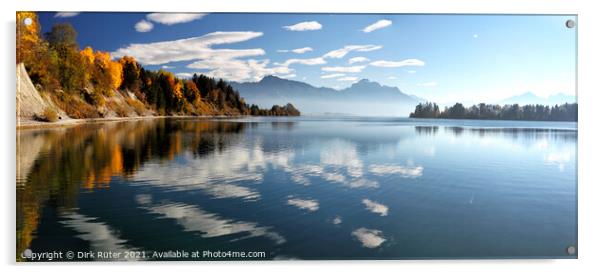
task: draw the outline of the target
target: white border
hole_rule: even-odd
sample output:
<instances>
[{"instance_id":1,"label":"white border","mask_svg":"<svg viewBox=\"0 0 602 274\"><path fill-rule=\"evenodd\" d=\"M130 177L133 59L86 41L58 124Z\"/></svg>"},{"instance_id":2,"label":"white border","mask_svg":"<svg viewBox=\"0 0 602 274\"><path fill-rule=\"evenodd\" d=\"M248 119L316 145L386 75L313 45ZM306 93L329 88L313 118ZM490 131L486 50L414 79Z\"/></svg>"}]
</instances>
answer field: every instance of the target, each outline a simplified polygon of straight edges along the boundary
<instances>
[{"instance_id":1,"label":"white border","mask_svg":"<svg viewBox=\"0 0 602 274\"><path fill-rule=\"evenodd\" d=\"M380 273L384 271L431 273L578 273L601 269L601 216L602 200L600 172L602 163L599 159L602 154L600 150L602 115L598 108L602 102L600 81L602 77L601 56L602 10L595 4L599 1L521 0L497 0L493 1L463 0L450 1L442 0L403 1L385 0L344 1L340 0L246 0L191 1L175 0L152 1L142 0L112 0L90 1L58 0L47 1L33 0L18 0L2 3L2 40L0 53L4 62L0 75L3 86L0 110L3 129L1 136L3 157L0 165L2 177L4 218L0 227L3 240L1 250L2 273L38 273L44 271L67 273L104 273L108 271L123 271L143 273L159 273L192 270L206 273L210 271L288 273L336 272L341 273ZM469 13L578 14L578 98L580 111L579 116L578 166L579 188L579 260L508 260L380 261L244 262L147 263L135 264L110 263L92 264L50 264L18 265L14 264L15 236L15 124L15 10L57 11L152 11L243 12L323 12L394 13Z\"/></svg>"}]
</instances>

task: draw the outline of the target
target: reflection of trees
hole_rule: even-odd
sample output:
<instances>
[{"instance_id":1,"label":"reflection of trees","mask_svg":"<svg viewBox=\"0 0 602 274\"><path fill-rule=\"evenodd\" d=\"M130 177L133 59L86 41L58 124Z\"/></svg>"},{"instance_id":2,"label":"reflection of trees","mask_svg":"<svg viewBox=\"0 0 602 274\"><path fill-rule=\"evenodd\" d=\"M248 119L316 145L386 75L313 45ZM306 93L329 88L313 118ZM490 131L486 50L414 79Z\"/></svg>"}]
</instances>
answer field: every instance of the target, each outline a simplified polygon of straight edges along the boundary
<instances>
[{"instance_id":1,"label":"reflection of trees","mask_svg":"<svg viewBox=\"0 0 602 274\"><path fill-rule=\"evenodd\" d=\"M436 135L438 131L439 127L437 126L415 126L415 132L419 134L420 135Z\"/></svg>"},{"instance_id":2,"label":"reflection of trees","mask_svg":"<svg viewBox=\"0 0 602 274\"><path fill-rule=\"evenodd\" d=\"M100 124L92 124L76 126L67 130L59 129L54 130L22 132L18 134L19 146L26 147L34 134L37 139L43 139L43 149L39 150L18 149L18 163L25 162L20 159L35 159L29 168L17 170L28 174L16 174L20 181L17 188L17 256L30 245L38 225L42 209L46 205L61 208L76 208L78 195L81 188L91 191L101 188L109 188L113 176L119 176L127 179L132 177L144 163L152 159L173 160L175 156L187 149L197 156L224 149L231 141L232 133L241 133L244 129L244 123L222 123L207 121L178 121L167 119L158 119L130 122L119 122Z\"/></svg>"},{"instance_id":3,"label":"reflection of trees","mask_svg":"<svg viewBox=\"0 0 602 274\"><path fill-rule=\"evenodd\" d=\"M539 128L481 128L459 127L445 127L445 131L453 134L453 135L458 137L464 134L469 134L478 136L482 138L487 137L497 137L495 136L509 137L513 139L521 139L534 140L544 138L558 139L562 141L573 142L577 140L577 131L573 130L561 129Z\"/></svg>"}]
</instances>

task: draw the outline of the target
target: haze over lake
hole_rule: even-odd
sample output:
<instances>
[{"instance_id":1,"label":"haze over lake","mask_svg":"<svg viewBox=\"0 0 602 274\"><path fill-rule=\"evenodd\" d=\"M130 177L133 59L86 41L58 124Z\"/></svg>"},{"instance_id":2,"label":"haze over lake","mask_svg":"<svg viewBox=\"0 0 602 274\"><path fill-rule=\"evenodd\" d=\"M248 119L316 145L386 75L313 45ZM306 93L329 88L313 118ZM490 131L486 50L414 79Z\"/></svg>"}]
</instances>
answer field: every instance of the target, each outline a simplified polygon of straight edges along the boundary
<instances>
[{"instance_id":1,"label":"haze over lake","mask_svg":"<svg viewBox=\"0 0 602 274\"><path fill-rule=\"evenodd\" d=\"M577 244L576 172L577 124L570 122L540 122L341 117L291 117L207 120L199 119L162 119L86 124L71 127L17 131L17 254L28 248L35 251L161 251L178 250L265 251L268 259L378 259L523 257L538 258L574 258L577 254L568 254L566 249Z\"/></svg>"}]
</instances>

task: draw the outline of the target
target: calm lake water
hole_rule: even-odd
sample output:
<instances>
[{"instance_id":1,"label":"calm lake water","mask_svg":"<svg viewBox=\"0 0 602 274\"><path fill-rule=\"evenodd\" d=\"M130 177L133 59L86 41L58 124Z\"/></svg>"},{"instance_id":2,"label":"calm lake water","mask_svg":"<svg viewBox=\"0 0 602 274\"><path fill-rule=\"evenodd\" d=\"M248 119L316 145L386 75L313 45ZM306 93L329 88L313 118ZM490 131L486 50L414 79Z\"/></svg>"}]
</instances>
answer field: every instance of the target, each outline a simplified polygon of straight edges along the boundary
<instances>
[{"instance_id":1,"label":"calm lake water","mask_svg":"<svg viewBox=\"0 0 602 274\"><path fill-rule=\"evenodd\" d=\"M34 252L55 251L145 251L146 260L158 259L151 256L154 251L230 251L265 252L265 259L407 259L432 258L576 258L566 250L577 245L577 123L355 118L298 118L258 118L223 120L162 119L102 123L43 130L19 130L17 156L17 259L26 248Z\"/></svg>"}]
</instances>

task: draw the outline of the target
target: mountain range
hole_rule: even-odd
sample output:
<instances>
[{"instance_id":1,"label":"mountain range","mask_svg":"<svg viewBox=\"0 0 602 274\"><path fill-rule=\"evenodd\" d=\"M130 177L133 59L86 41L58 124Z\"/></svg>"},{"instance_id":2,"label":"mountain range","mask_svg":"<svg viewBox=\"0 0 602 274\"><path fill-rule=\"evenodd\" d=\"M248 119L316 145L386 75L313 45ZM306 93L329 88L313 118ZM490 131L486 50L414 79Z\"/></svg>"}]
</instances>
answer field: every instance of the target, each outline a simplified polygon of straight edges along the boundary
<instances>
[{"instance_id":1,"label":"mountain range","mask_svg":"<svg viewBox=\"0 0 602 274\"><path fill-rule=\"evenodd\" d=\"M316 87L303 82L285 79L274 76L267 76L257 82L230 82L231 86L238 91L248 104L256 104L262 107L291 103L305 114L319 114L336 113L354 115L379 116L406 116L413 111L417 103L427 100L402 92L396 87L385 86L367 79L363 79L342 90L324 87Z\"/></svg>"},{"instance_id":2,"label":"mountain range","mask_svg":"<svg viewBox=\"0 0 602 274\"><path fill-rule=\"evenodd\" d=\"M530 104L553 105L558 105L566 103L576 103L577 101L575 96L561 93L555 94L548 97L544 97L538 96L531 92L527 92L522 94L510 97L502 100L497 103L502 104L516 104L523 105Z\"/></svg>"}]
</instances>

